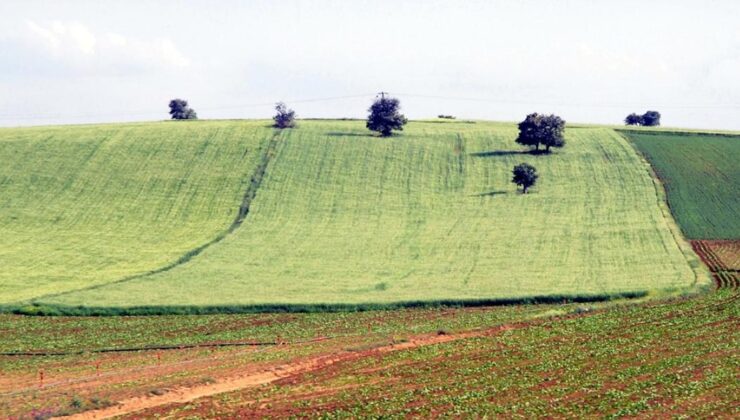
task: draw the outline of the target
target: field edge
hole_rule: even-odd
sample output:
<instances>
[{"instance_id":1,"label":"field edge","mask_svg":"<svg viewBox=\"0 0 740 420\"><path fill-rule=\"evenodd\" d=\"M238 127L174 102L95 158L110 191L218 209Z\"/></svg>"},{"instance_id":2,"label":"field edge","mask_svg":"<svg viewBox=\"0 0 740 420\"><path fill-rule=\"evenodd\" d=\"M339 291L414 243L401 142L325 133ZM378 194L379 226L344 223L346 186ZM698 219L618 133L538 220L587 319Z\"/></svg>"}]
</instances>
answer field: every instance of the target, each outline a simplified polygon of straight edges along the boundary
<instances>
[{"instance_id":1,"label":"field edge","mask_svg":"<svg viewBox=\"0 0 740 420\"><path fill-rule=\"evenodd\" d=\"M694 286L679 288L656 289L599 294L570 295L564 294L529 296L514 298L417 300L382 303L334 304L321 303L311 304L260 304L199 306L191 305L111 307L32 303L0 306L0 313L33 316L145 316L190 315L243 314L274 313L314 313L382 311L406 309L422 309L452 307L484 307L570 303L592 303L622 301L639 302L645 300L658 300L699 295L711 291L711 285L703 286Z\"/></svg>"},{"instance_id":2,"label":"field edge","mask_svg":"<svg viewBox=\"0 0 740 420\"><path fill-rule=\"evenodd\" d=\"M656 196L656 201L668 228L678 248L685 258L687 263L693 272L695 277L694 285L701 288L710 287L714 284L713 278L709 270L699 257L695 252L689 240L684 236L683 232L675 219L668 203L667 193L664 185L654 168L647 157L637 146L631 139L628 134L629 130L614 129L615 132L632 148L643 164L652 180ZM640 131L641 134L645 133Z\"/></svg>"}]
</instances>

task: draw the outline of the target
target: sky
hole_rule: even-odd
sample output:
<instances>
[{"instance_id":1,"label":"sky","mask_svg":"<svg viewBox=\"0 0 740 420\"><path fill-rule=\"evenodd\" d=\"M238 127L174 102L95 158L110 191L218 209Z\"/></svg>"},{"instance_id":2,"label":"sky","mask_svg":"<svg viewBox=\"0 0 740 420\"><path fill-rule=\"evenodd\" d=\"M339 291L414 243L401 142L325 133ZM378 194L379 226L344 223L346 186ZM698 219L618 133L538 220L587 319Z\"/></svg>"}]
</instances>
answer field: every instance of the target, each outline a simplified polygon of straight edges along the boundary
<instances>
[{"instance_id":1,"label":"sky","mask_svg":"<svg viewBox=\"0 0 740 420\"><path fill-rule=\"evenodd\" d=\"M3 0L0 4L0 126L160 120L167 118L169 99L186 98L201 118L270 118L273 102L284 101L303 118L336 117L364 118L376 92L385 91L401 99L402 111L411 119L450 114L460 118L518 121L531 112L557 113L568 122L618 124L631 112L661 111L663 126L740 130L740 0L654 1L609 0L509 1L300 0L242 1L67 0L63 1Z\"/></svg>"}]
</instances>

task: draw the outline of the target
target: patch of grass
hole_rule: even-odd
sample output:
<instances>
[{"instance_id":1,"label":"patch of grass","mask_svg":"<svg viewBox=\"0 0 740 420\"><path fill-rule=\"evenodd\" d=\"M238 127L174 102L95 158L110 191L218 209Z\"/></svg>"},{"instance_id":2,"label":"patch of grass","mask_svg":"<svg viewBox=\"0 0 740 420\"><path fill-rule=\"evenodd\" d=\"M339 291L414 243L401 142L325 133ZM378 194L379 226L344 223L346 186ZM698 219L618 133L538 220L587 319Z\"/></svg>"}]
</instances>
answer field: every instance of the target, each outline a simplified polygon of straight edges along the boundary
<instances>
[{"instance_id":1,"label":"patch of grass","mask_svg":"<svg viewBox=\"0 0 740 420\"><path fill-rule=\"evenodd\" d=\"M648 159L663 182L671 210L685 235L692 239L740 239L740 166L738 162L740 155L740 136L717 134L623 131Z\"/></svg>"},{"instance_id":2,"label":"patch of grass","mask_svg":"<svg viewBox=\"0 0 740 420\"><path fill-rule=\"evenodd\" d=\"M532 297L607 296L615 294L692 286L696 277L677 244L658 205L654 185L641 160L626 140L610 129L582 128L566 130L567 147L550 155L495 152L519 149L515 145L516 126L501 123L453 124L410 123L402 134L390 138L368 137L361 121L305 121L299 129L284 132L246 219L239 229L184 264L162 273L82 291L39 299L39 303L55 309L82 308L158 308L171 307L292 309L376 308L408 302L452 302L522 300ZM521 195L510 181L511 167L523 161L535 165L542 176L532 195ZM264 129L245 123L244 129L266 134Z\"/></svg>"},{"instance_id":3,"label":"patch of grass","mask_svg":"<svg viewBox=\"0 0 740 420\"><path fill-rule=\"evenodd\" d=\"M249 181L274 131L257 122L204 122L194 124L158 123L0 129L0 242L0 304L26 300L39 296L107 283L154 271L176 262L226 230L235 218Z\"/></svg>"}]
</instances>

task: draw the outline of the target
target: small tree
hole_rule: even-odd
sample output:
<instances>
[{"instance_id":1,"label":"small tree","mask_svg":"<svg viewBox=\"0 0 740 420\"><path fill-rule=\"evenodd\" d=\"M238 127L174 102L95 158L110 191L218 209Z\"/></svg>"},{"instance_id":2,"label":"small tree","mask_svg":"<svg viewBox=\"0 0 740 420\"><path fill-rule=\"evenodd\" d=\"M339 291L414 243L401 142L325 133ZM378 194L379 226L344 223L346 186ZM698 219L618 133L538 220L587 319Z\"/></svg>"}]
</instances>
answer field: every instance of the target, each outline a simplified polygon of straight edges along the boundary
<instances>
[{"instance_id":1,"label":"small tree","mask_svg":"<svg viewBox=\"0 0 740 420\"><path fill-rule=\"evenodd\" d=\"M635 113L631 113L626 117L624 121L625 125L641 125L642 123L642 116L639 115Z\"/></svg>"},{"instance_id":2,"label":"small tree","mask_svg":"<svg viewBox=\"0 0 740 420\"><path fill-rule=\"evenodd\" d=\"M172 119L182 120L187 119L197 119L197 113L192 109L188 105L188 101L181 99L174 99L169 102L170 114Z\"/></svg>"},{"instance_id":3,"label":"small tree","mask_svg":"<svg viewBox=\"0 0 740 420\"><path fill-rule=\"evenodd\" d=\"M287 128L292 128L296 126L295 119L295 111L291 109L288 109L286 105L282 102L278 102L275 106L276 114L273 118L274 122L274 127L282 129Z\"/></svg>"},{"instance_id":4,"label":"small tree","mask_svg":"<svg viewBox=\"0 0 740 420\"><path fill-rule=\"evenodd\" d=\"M400 106L399 100L395 98L385 97L385 94L381 94L381 98L375 100L375 101L368 110L369 113L366 125L369 130L380 132L383 137L391 136L393 130L403 131L403 127L407 122L406 117L399 112Z\"/></svg>"},{"instance_id":5,"label":"small tree","mask_svg":"<svg viewBox=\"0 0 740 420\"><path fill-rule=\"evenodd\" d=\"M541 144L546 147L546 152L550 152L550 147L562 147L566 144L563 135L566 122L554 114L548 115L533 113L528 115L518 126L520 132L515 142L530 147L534 147L537 152Z\"/></svg>"},{"instance_id":6,"label":"small tree","mask_svg":"<svg viewBox=\"0 0 740 420\"><path fill-rule=\"evenodd\" d=\"M512 182L519 186L522 186L522 193L525 194L527 193L527 189L535 184L539 174L536 173L536 168L526 163L522 163L515 166L512 171L513 175Z\"/></svg>"},{"instance_id":7,"label":"small tree","mask_svg":"<svg viewBox=\"0 0 740 420\"><path fill-rule=\"evenodd\" d=\"M641 124L644 126L659 126L660 122L661 114L657 111L648 111L642 115L642 119Z\"/></svg>"}]
</instances>

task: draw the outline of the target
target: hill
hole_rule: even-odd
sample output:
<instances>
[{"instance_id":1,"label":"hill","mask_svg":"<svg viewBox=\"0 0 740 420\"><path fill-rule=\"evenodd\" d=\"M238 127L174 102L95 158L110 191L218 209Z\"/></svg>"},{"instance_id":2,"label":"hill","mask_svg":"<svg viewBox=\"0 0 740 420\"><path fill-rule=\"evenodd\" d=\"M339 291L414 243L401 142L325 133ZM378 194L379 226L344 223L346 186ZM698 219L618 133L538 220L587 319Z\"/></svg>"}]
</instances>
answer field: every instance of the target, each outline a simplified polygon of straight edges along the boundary
<instances>
[{"instance_id":1,"label":"hill","mask_svg":"<svg viewBox=\"0 0 740 420\"><path fill-rule=\"evenodd\" d=\"M259 123L196 122L192 123L160 123L0 129L0 226L0 303L7 303L118 280L157 269L177 261L189 251L211 240L225 230L234 219L245 189L273 131Z\"/></svg>"},{"instance_id":2,"label":"hill","mask_svg":"<svg viewBox=\"0 0 740 420\"><path fill-rule=\"evenodd\" d=\"M19 161L6 170L5 178L27 182L8 190L14 207L2 210L3 247L15 250L0 257L4 266L5 303L33 298L45 304L107 307L158 306L381 304L415 301L446 301L594 296L692 286L697 281L659 199L646 166L624 138L607 128L573 128L566 131L567 146L551 155L530 155L514 145L515 125L490 123L410 123L401 135L386 139L370 136L360 121L303 121L298 129L274 133L265 122L225 121L0 130L5 155ZM519 194L509 180L512 165L525 161L537 166L542 180L528 195ZM37 194L27 194L42 160L51 161L45 180L59 172L64 182L47 182ZM251 194L249 214L242 225L234 225L240 204ZM75 257L45 251L49 245L72 252ZM90 163L77 149L88 150ZM48 215L63 214L63 223Z\"/></svg>"}]
</instances>

